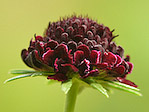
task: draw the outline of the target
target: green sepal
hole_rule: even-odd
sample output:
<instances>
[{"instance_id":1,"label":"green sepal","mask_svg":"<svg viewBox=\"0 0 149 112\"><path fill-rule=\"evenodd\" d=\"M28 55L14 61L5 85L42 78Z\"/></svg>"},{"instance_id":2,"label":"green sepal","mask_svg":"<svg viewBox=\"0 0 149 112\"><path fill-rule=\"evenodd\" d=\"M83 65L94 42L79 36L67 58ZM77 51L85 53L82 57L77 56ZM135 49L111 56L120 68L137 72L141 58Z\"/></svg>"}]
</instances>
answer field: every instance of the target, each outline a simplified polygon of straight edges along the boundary
<instances>
[{"instance_id":1,"label":"green sepal","mask_svg":"<svg viewBox=\"0 0 149 112\"><path fill-rule=\"evenodd\" d=\"M14 80L23 78L28 77L42 76L45 76L44 73L36 71L20 70L14 70L10 73L15 74L21 74L23 75L19 75L6 80L4 83L6 83ZM21 73L26 73L24 74ZM27 75L27 73L28 73L28 74Z\"/></svg>"},{"instance_id":2,"label":"green sepal","mask_svg":"<svg viewBox=\"0 0 149 112\"><path fill-rule=\"evenodd\" d=\"M38 74L39 77L39 74L44 76L53 75L54 75L54 72L43 71L39 71L29 70L12 70L11 69L10 74L18 75L23 74L33 74L33 76Z\"/></svg>"},{"instance_id":3,"label":"green sepal","mask_svg":"<svg viewBox=\"0 0 149 112\"><path fill-rule=\"evenodd\" d=\"M97 83L93 82L95 83L90 83L90 87L91 86L96 89L103 94L108 98L109 98L109 96L105 88L103 88L103 86L101 84Z\"/></svg>"},{"instance_id":4,"label":"green sepal","mask_svg":"<svg viewBox=\"0 0 149 112\"><path fill-rule=\"evenodd\" d=\"M141 90L137 88L126 84L115 81L108 81L106 82L112 83L116 85L130 89L135 91L139 91Z\"/></svg>"},{"instance_id":5,"label":"green sepal","mask_svg":"<svg viewBox=\"0 0 149 112\"><path fill-rule=\"evenodd\" d=\"M18 79L27 77L31 77L33 75L31 74L25 74L17 76L16 76L6 80L4 83L5 83Z\"/></svg>"},{"instance_id":6,"label":"green sepal","mask_svg":"<svg viewBox=\"0 0 149 112\"><path fill-rule=\"evenodd\" d=\"M114 81L105 81L104 85L105 84L108 86L121 90L131 93L135 94L139 96L143 96L142 95L139 91L140 90L136 88L135 90L134 87L129 87L129 85L126 86L126 84L115 83Z\"/></svg>"},{"instance_id":7,"label":"green sepal","mask_svg":"<svg viewBox=\"0 0 149 112\"><path fill-rule=\"evenodd\" d=\"M69 80L65 82L62 82L61 89L62 87L62 92L63 90L66 95L69 91L72 85L72 80Z\"/></svg>"},{"instance_id":8,"label":"green sepal","mask_svg":"<svg viewBox=\"0 0 149 112\"><path fill-rule=\"evenodd\" d=\"M11 69L10 74L18 75L16 74L28 74L35 73L37 71L29 70L12 70Z\"/></svg>"}]
</instances>

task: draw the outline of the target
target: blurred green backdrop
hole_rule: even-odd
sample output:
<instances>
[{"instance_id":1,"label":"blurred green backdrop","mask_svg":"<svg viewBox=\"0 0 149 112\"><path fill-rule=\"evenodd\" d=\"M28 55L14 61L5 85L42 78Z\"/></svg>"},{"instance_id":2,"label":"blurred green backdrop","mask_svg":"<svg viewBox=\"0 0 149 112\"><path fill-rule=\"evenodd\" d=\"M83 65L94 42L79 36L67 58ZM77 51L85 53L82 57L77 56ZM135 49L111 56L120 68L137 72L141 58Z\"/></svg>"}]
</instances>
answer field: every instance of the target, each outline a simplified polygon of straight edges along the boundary
<instances>
[{"instance_id":1,"label":"blurred green backdrop","mask_svg":"<svg viewBox=\"0 0 149 112\"><path fill-rule=\"evenodd\" d=\"M127 77L138 84L144 97L139 97L132 94L127 93L116 90L114 90L114 94L110 95L110 98L108 99L97 91L92 89L85 89L78 97L75 112L120 112L148 112L147 107L149 103L149 91L148 82L149 76L148 72L149 62L149 21L149 0L81 0L15 0L0 0L0 58L0 112L63 112L65 97L64 93L61 91L60 84L47 85L47 79L40 77L22 79L12 82L8 83L4 85L3 81L13 76L7 72L11 69L28 69L22 61L20 55L21 50L28 47L29 42L35 33L38 35L42 35L44 30L47 26L49 21L55 21L62 17L73 14L73 13L86 15L87 14L94 19L97 19L100 23L104 23L104 25L108 26L112 29L116 28L115 34L119 34L120 36L116 38L116 44L121 45L125 48L125 54L131 54L131 60L134 64L134 69L131 75Z\"/></svg>"}]
</instances>

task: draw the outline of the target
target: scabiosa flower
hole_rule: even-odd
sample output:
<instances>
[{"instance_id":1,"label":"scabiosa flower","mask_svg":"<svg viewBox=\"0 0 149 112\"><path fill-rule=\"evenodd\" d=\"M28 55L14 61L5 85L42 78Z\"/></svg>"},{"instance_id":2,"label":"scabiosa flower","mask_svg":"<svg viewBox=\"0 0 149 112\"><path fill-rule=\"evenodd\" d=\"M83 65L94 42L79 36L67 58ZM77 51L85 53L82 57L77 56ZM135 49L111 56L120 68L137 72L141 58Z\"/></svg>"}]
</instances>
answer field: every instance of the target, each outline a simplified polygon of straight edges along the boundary
<instances>
[{"instance_id":1,"label":"scabiosa flower","mask_svg":"<svg viewBox=\"0 0 149 112\"><path fill-rule=\"evenodd\" d=\"M107 92L109 87L114 87L120 89L140 95L142 95L138 91L140 90L136 88L138 86L131 81L126 79L127 75L131 73L133 68L133 63L129 62L130 58L129 56L124 57L124 49L120 46L116 45L116 43L112 40L119 35L113 35L113 29L112 31L107 27L102 24L98 24L97 22L87 17L77 16L67 17L56 22L50 22L46 30L45 31L44 36L34 36L35 39L31 39L28 49L23 49L21 53L22 59L27 66L34 69L35 71L15 71L11 72L14 74L18 73L22 74L28 74L24 76L16 77L19 78L33 75L42 75L46 76L48 80L53 79L62 82L62 88L65 92L67 94L69 90L73 87L74 82L79 82L79 81L84 82L89 85L98 90L105 95L108 96ZM6 81L10 81L17 78L15 77ZM72 89L72 91L77 91L77 89ZM74 81L76 78L78 81Z\"/></svg>"},{"instance_id":2,"label":"scabiosa flower","mask_svg":"<svg viewBox=\"0 0 149 112\"><path fill-rule=\"evenodd\" d=\"M31 39L30 44L27 50L23 49L21 54L22 58L26 65L38 71L49 71L49 72L53 71L56 73L53 75L49 75L47 79L52 79L60 81L65 81L69 79L73 78L73 72L77 72L81 78L94 77L103 78L101 79L111 78L111 80L116 80L121 82L132 86L137 87L134 83L126 79L127 74L131 73L133 66L133 64L129 62L129 59L124 59L123 55L124 51L122 47L115 44L112 40L115 38L109 28L92 20L88 18L85 18L73 16L73 17L61 20L57 22L49 23L49 25L45 32L44 37L35 35L35 40ZM99 74L104 72L105 76ZM72 73L70 76L70 70Z\"/></svg>"}]
</instances>

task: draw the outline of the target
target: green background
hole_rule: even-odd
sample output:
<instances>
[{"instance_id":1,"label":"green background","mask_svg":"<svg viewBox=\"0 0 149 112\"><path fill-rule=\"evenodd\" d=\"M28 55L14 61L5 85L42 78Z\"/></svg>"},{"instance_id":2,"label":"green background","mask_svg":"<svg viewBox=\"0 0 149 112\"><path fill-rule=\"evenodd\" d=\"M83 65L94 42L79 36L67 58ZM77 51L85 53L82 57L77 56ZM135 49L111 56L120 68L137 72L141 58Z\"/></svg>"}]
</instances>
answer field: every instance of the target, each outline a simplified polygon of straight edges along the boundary
<instances>
[{"instance_id":1,"label":"green background","mask_svg":"<svg viewBox=\"0 0 149 112\"><path fill-rule=\"evenodd\" d=\"M114 90L114 94L111 94L108 99L97 91L93 89L87 88L78 96L77 101L75 112L143 112L148 112L149 100L149 75L148 73L149 63L149 1L147 0L87 0L58 0L0 0L0 112L63 112L65 97L64 93L61 91L60 84L47 85L47 80L43 77L38 77L22 79L11 82L3 85L4 80L13 76L7 72L11 69L29 69L22 61L20 55L21 50L28 47L30 40L36 32L37 35L42 35L44 30L47 26L49 21L55 21L62 17L73 14L73 13L86 15L87 14L94 19L98 19L99 23L104 23L104 25L109 26L111 30L116 28L115 34L119 34L120 36L116 38L116 44L121 45L125 48L125 55L130 53L131 57L131 62L134 63L134 69L132 73L127 77L138 85L141 90L143 97L136 96L125 92Z\"/></svg>"}]
</instances>

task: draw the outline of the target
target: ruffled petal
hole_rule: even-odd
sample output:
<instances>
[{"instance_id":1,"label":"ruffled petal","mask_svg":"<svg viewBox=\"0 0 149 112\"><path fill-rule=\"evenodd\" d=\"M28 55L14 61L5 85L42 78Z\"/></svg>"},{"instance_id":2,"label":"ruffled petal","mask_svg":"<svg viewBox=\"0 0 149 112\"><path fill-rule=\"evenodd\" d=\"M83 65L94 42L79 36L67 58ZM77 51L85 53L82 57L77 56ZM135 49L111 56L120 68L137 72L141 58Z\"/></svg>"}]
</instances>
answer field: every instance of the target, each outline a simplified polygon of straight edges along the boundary
<instances>
[{"instance_id":1,"label":"ruffled petal","mask_svg":"<svg viewBox=\"0 0 149 112\"><path fill-rule=\"evenodd\" d=\"M89 67L90 63L89 60L84 59L78 67L80 76L82 77L89 73L90 69L90 65Z\"/></svg>"},{"instance_id":2,"label":"ruffled petal","mask_svg":"<svg viewBox=\"0 0 149 112\"><path fill-rule=\"evenodd\" d=\"M119 65L121 66L116 67L113 69L117 74L121 75L125 73L125 67L123 65Z\"/></svg>"},{"instance_id":3,"label":"ruffled petal","mask_svg":"<svg viewBox=\"0 0 149 112\"><path fill-rule=\"evenodd\" d=\"M115 65L116 67L120 65L122 62L122 58L118 55L116 55L117 59L117 61Z\"/></svg>"},{"instance_id":4,"label":"ruffled petal","mask_svg":"<svg viewBox=\"0 0 149 112\"><path fill-rule=\"evenodd\" d=\"M58 44L58 42L53 40L51 40L45 44L45 48L50 47L53 51L54 49Z\"/></svg>"},{"instance_id":5,"label":"ruffled petal","mask_svg":"<svg viewBox=\"0 0 149 112\"><path fill-rule=\"evenodd\" d=\"M99 64L97 64L97 68L102 69L107 69L108 65L108 63L104 63L106 62Z\"/></svg>"},{"instance_id":6,"label":"ruffled petal","mask_svg":"<svg viewBox=\"0 0 149 112\"><path fill-rule=\"evenodd\" d=\"M83 77L83 78L87 78L89 76L98 76L99 74L99 73L98 69L94 69L96 70L91 70L89 73L84 76Z\"/></svg>"},{"instance_id":7,"label":"ruffled petal","mask_svg":"<svg viewBox=\"0 0 149 112\"><path fill-rule=\"evenodd\" d=\"M54 75L50 75L46 78L48 79L52 79L60 81L66 81L68 79L67 76L61 73L57 73Z\"/></svg>"},{"instance_id":8,"label":"ruffled petal","mask_svg":"<svg viewBox=\"0 0 149 112\"><path fill-rule=\"evenodd\" d=\"M24 63L29 67L33 68L32 64L30 62L26 61L26 59L28 55L28 51L25 49L23 49L21 53L21 56Z\"/></svg>"},{"instance_id":9,"label":"ruffled petal","mask_svg":"<svg viewBox=\"0 0 149 112\"><path fill-rule=\"evenodd\" d=\"M68 49L66 45L65 44L61 44L57 46L54 51L54 55L58 58L61 58L65 60L66 59L67 61L68 57Z\"/></svg>"},{"instance_id":10,"label":"ruffled petal","mask_svg":"<svg viewBox=\"0 0 149 112\"><path fill-rule=\"evenodd\" d=\"M66 66L72 67L71 68L74 72L78 72L79 71L78 68L77 69L74 65L70 64L62 64L60 65L65 67Z\"/></svg>"},{"instance_id":11,"label":"ruffled petal","mask_svg":"<svg viewBox=\"0 0 149 112\"><path fill-rule=\"evenodd\" d=\"M118 77L117 76L117 80L122 83L135 87L138 87L136 84L124 78Z\"/></svg>"},{"instance_id":12,"label":"ruffled petal","mask_svg":"<svg viewBox=\"0 0 149 112\"><path fill-rule=\"evenodd\" d=\"M110 52L106 53L105 51L103 58L103 60L101 61L108 63L109 66L112 67L116 64L117 60L116 54L115 56L114 54Z\"/></svg>"},{"instance_id":13,"label":"ruffled petal","mask_svg":"<svg viewBox=\"0 0 149 112\"><path fill-rule=\"evenodd\" d=\"M48 66L53 66L55 57L54 54L54 50L49 50L43 54L42 58L45 64L50 65Z\"/></svg>"},{"instance_id":14,"label":"ruffled petal","mask_svg":"<svg viewBox=\"0 0 149 112\"><path fill-rule=\"evenodd\" d=\"M35 41L43 41L43 37L41 36L35 36Z\"/></svg>"},{"instance_id":15,"label":"ruffled petal","mask_svg":"<svg viewBox=\"0 0 149 112\"><path fill-rule=\"evenodd\" d=\"M82 60L83 62L84 58L84 52L83 51L79 51L79 50L75 52L74 55L74 61L76 65L80 64Z\"/></svg>"},{"instance_id":16,"label":"ruffled petal","mask_svg":"<svg viewBox=\"0 0 149 112\"><path fill-rule=\"evenodd\" d=\"M131 73L133 69L133 64L129 62L127 62L129 66L128 73Z\"/></svg>"},{"instance_id":17,"label":"ruffled petal","mask_svg":"<svg viewBox=\"0 0 149 112\"><path fill-rule=\"evenodd\" d=\"M99 59L101 52L96 50L92 50L90 56L90 62L95 64L99 63Z\"/></svg>"},{"instance_id":18,"label":"ruffled petal","mask_svg":"<svg viewBox=\"0 0 149 112\"><path fill-rule=\"evenodd\" d=\"M78 50L82 50L84 53L85 58L87 58L88 59L90 54L90 50L89 47L84 44L81 45L77 47Z\"/></svg>"}]
</instances>

